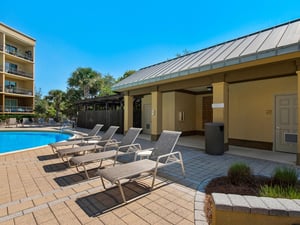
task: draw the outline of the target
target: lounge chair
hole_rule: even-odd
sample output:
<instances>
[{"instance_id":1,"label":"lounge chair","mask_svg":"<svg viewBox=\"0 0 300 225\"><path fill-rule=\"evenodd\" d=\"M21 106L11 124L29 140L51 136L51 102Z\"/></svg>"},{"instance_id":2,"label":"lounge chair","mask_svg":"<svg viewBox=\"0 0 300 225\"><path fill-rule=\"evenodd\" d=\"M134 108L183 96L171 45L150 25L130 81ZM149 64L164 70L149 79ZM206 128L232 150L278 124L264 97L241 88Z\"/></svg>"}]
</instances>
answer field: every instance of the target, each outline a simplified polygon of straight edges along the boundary
<instances>
[{"instance_id":1,"label":"lounge chair","mask_svg":"<svg viewBox=\"0 0 300 225\"><path fill-rule=\"evenodd\" d=\"M88 144L97 143L97 142L92 140L95 138L101 138L101 137L97 135L103 126L103 124L96 124L94 127L88 134L84 135L83 135L79 138L73 138L66 141L53 143L49 144L51 146L54 153L58 150L59 147L67 146L71 146L74 147L75 145L84 144ZM105 137L106 139L109 137ZM105 132L104 136L106 134Z\"/></svg>"},{"instance_id":2,"label":"lounge chair","mask_svg":"<svg viewBox=\"0 0 300 225\"><path fill-rule=\"evenodd\" d=\"M97 137L98 134L100 130L101 130L104 125L102 124L96 124L92 130L86 134L77 132L72 130L67 129L69 130L68 131L77 135L79 135L79 137L77 138L73 138L69 140L78 140L87 139L95 137Z\"/></svg>"},{"instance_id":3,"label":"lounge chair","mask_svg":"<svg viewBox=\"0 0 300 225\"><path fill-rule=\"evenodd\" d=\"M103 149L103 146L109 142L110 142L113 136L116 132L119 127L117 126L110 126L106 132L101 136L98 137L98 138L81 141L81 140L72 141L68 142L72 145L72 147L68 148L60 149L56 149L56 151L59 157L61 157L63 161L67 161L65 159L76 154L85 153L89 151L94 151L98 149ZM76 145L78 147L74 147Z\"/></svg>"},{"instance_id":4,"label":"lounge chair","mask_svg":"<svg viewBox=\"0 0 300 225\"><path fill-rule=\"evenodd\" d=\"M101 168L103 160L110 159L114 159L114 164L115 164L118 157L119 156L132 153L132 152L136 152L137 150L141 150L141 148L140 144L134 144L135 141L140 133L142 129L143 128L135 128L131 127L127 132L120 142L116 142L115 140L108 142L103 148L103 152L92 153L81 156L72 157L69 161L71 167L72 166L76 166L77 172L81 172L79 168L82 167L84 171L86 176L88 179L90 178L87 171L86 166L88 164L95 162L100 162L99 168Z\"/></svg>"},{"instance_id":5,"label":"lounge chair","mask_svg":"<svg viewBox=\"0 0 300 225\"><path fill-rule=\"evenodd\" d=\"M30 118L24 117L22 119L22 123L21 123L23 128L24 127L26 126L24 125L29 125L33 123L28 119Z\"/></svg>"},{"instance_id":6,"label":"lounge chair","mask_svg":"<svg viewBox=\"0 0 300 225\"><path fill-rule=\"evenodd\" d=\"M101 178L102 183L104 188L106 189L104 182L104 179L110 181L112 185L118 185L123 201L123 203L127 203L124 192L122 186L121 181L126 180L131 180L146 176L151 175L153 176L152 185L150 190L152 190L154 185L158 169L171 164L175 163L179 163L181 166L183 176L185 176L184 166L183 163L182 156L180 152L172 152L175 146L181 133L182 132L170 131L163 131L160 136L159 139L152 150L150 156L149 154L149 159L145 159L128 163L113 167L101 169L98 170L97 173ZM135 154L139 154L138 150ZM149 149L146 150L149 151Z\"/></svg>"},{"instance_id":7,"label":"lounge chair","mask_svg":"<svg viewBox=\"0 0 300 225\"><path fill-rule=\"evenodd\" d=\"M7 128L8 127L12 126L10 125L15 125L17 127L18 126L18 122L16 118L8 118L6 121Z\"/></svg>"}]
</instances>

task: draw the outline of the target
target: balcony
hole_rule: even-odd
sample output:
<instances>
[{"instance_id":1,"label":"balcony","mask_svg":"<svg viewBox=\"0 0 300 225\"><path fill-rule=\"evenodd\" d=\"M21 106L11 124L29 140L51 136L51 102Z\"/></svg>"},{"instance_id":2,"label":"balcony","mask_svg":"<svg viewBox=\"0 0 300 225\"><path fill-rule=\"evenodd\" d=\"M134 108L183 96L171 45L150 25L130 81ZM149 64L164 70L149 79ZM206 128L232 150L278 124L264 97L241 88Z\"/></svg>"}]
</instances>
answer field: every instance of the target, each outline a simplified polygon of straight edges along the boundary
<instances>
[{"instance_id":1,"label":"balcony","mask_svg":"<svg viewBox=\"0 0 300 225\"><path fill-rule=\"evenodd\" d=\"M5 52L11 55L19 57L23 59L30 60L28 61L33 61L32 53L33 52L29 50L24 52L24 53L18 50L17 51L8 49L6 49ZM2 47L2 52L3 50L3 45ZM1 51L1 46L0 49Z\"/></svg>"},{"instance_id":2,"label":"balcony","mask_svg":"<svg viewBox=\"0 0 300 225\"><path fill-rule=\"evenodd\" d=\"M10 69L6 68L5 71L6 72L11 74L18 75L30 78L33 78L33 74L18 70Z\"/></svg>"},{"instance_id":3,"label":"balcony","mask_svg":"<svg viewBox=\"0 0 300 225\"><path fill-rule=\"evenodd\" d=\"M32 96L33 93L32 90L23 88L9 87L5 87L5 92L7 93L20 94L25 95ZM0 91L2 88L3 87L0 87Z\"/></svg>"},{"instance_id":4,"label":"balcony","mask_svg":"<svg viewBox=\"0 0 300 225\"><path fill-rule=\"evenodd\" d=\"M5 112L21 112L19 113L26 112L33 112L33 107L25 106L5 106Z\"/></svg>"}]
</instances>

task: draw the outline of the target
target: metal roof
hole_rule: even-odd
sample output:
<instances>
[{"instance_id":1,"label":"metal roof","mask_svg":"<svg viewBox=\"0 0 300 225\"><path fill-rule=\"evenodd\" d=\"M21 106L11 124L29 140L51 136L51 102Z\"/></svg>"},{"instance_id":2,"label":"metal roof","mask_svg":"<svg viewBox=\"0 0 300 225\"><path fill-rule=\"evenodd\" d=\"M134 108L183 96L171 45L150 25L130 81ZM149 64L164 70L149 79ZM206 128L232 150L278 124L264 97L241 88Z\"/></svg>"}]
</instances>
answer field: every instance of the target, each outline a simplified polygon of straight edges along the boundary
<instances>
[{"instance_id":1,"label":"metal roof","mask_svg":"<svg viewBox=\"0 0 300 225\"><path fill-rule=\"evenodd\" d=\"M153 83L161 80L165 80L186 75L191 74L242 63L289 53L300 51L300 19L299 19L245 36L207 48L179 57L150 66L141 69L113 86L113 90L117 90L124 89L140 85Z\"/></svg>"}]
</instances>

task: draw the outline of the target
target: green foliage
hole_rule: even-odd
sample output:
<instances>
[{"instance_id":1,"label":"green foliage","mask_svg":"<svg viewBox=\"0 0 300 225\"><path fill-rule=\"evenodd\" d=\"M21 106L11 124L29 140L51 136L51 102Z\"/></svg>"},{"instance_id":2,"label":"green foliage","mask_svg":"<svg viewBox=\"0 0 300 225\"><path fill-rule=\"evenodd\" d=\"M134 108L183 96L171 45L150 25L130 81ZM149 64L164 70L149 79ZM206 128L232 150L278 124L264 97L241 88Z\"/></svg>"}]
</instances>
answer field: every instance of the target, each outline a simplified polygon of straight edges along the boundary
<instances>
[{"instance_id":1,"label":"green foliage","mask_svg":"<svg viewBox=\"0 0 300 225\"><path fill-rule=\"evenodd\" d=\"M63 91L59 90L51 90L50 92L49 90L48 96L45 97L45 99L47 99L50 106L54 109L55 113L55 117L53 114L50 109L50 108L47 109L48 113L51 113L50 117L52 117L54 116L56 121L60 121L61 116L61 112L64 108L66 98L66 94Z\"/></svg>"},{"instance_id":2,"label":"green foliage","mask_svg":"<svg viewBox=\"0 0 300 225\"><path fill-rule=\"evenodd\" d=\"M177 57L183 56L191 53L191 51L186 49L185 49L181 52L183 53L177 53L176 56Z\"/></svg>"},{"instance_id":3,"label":"green foliage","mask_svg":"<svg viewBox=\"0 0 300 225\"><path fill-rule=\"evenodd\" d=\"M261 187L259 195L262 197L282 198L295 199L299 199L300 197L300 190L294 186L284 186L276 185L272 186L268 185L265 185Z\"/></svg>"},{"instance_id":4,"label":"green foliage","mask_svg":"<svg viewBox=\"0 0 300 225\"><path fill-rule=\"evenodd\" d=\"M71 76L68 80L68 84L70 88L75 88L76 90L80 90L81 94L82 94L81 97L86 98L90 98L98 95L99 92L103 83L102 76L100 72L95 71L90 68L83 68L79 67L73 72Z\"/></svg>"},{"instance_id":5,"label":"green foliage","mask_svg":"<svg viewBox=\"0 0 300 225\"><path fill-rule=\"evenodd\" d=\"M124 76L119 77L116 82L118 82L128 77L136 72L135 70L130 70L126 71L123 75Z\"/></svg>"},{"instance_id":6,"label":"green foliage","mask_svg":"<svg viewBox=\"0 0 300 225\"><path fill-rule=\"evenodd\" d=\"M295 186L297 182L298 178L298 174L295 168L287 167L280 167L276 168L272 177L272 181L273 185L279 185L284 187L291 186Z\"/></svg>"},{"instance_id":7,"label":"green foliage","mask_svg":"<svg viewBox=\"0 0 300 225\"><path fill-rule=\"evenodd\" d=\"M78 67L71 75L67 81L68 85L66 92L59 90L53 90L49 91L48 95L43 98L42 94L40 89L35 91L35 109L36 117L40 117L44 118L49 117L55 117L57 121L63 118L72 118L77 116L78 109L75 103L86 98L93 98L99 96L104 96L111 95L115 94L111 88L116 82L113 76L109 74L103 75L96 71L91 68ZM135 73L135 70L127 70L124 74L118 81L124 79L134 73Z\"/></svg>"},{"instance_id":8,"label":"green foliage","mask_svg":"<svg viewBox=\"0 0 300 225\"><path fill-rule=\"evenodd\" d=\"M232 164L228 171L228 173L227 175L230 181L233 185L237 185L250 182L252 178L252 172L249 166L244 163L234 163L236 164Z\"/></svg>"},{"instance_id":9,"label":"green foliage","mask_svg":"<svg viewBox=\"0 0 300 225\"><path fill-rule=\"evenodd\" d=\"M109 74L105 75L102 79L103 81L99 95L100 96L104 96L113 95L114 93L111 88L115 83L116 82L114 78Z\"/></svg>"}]
</instances>

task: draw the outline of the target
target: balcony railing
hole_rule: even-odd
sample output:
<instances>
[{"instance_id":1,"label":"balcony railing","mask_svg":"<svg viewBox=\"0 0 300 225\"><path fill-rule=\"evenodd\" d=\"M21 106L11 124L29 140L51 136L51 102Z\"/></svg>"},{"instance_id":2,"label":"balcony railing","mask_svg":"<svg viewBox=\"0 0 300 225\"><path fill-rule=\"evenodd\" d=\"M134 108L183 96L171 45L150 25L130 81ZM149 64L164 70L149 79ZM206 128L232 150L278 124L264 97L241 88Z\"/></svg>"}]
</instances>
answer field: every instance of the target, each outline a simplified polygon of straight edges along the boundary
<instances>
[{"instance_id":1,"label":"balcony railing","mask_svg":"<svg viewBox=\"0 0 300 225\"><path fill-rule=\"evenodd\" d=\"M5 106L5 112L33 112L33 107L25 106Z\"/></svg>"},{"instance_id":2,"label":"balcony railing","mask_svg":"<svg viewBox=\"0 0 300 225\"><path fill-rule=\"evenodd\" d=\"M11 87L13 88L5 87L5 91L6 93L10 93L19 94L32 96L33 93L32 90L28 89L20 88ZM1 90L1 86L0 88Z\"/></svg>"},{"instance_id":3,"label":"balcony railing","mask_svg":"<svg viewBox=\"0 0 300 225\"><path fill-rule=\"evenodd\" d=\"M23 71L17 70L7 69L6 67L5 72L12 74L19 75L31 78L34 76L30 73L25 72Z\"/></svg>"},{"instance_id":4,"label":"balcony railing","mask_svg":"<svg viewBox=\"0 0 300 225\"><path fill-rule=\"evenodd\" d=\"M23 53L19 51L11 51L7 49L6 48L6 53L8 53L8 54L16 56L30 61L33 61L32 52L30 51L25 51L25 53ZM2 46L2 50L3 52L3 48ZM0 49L1 51L1 47Z\"/></svg>"}]
</instances>

